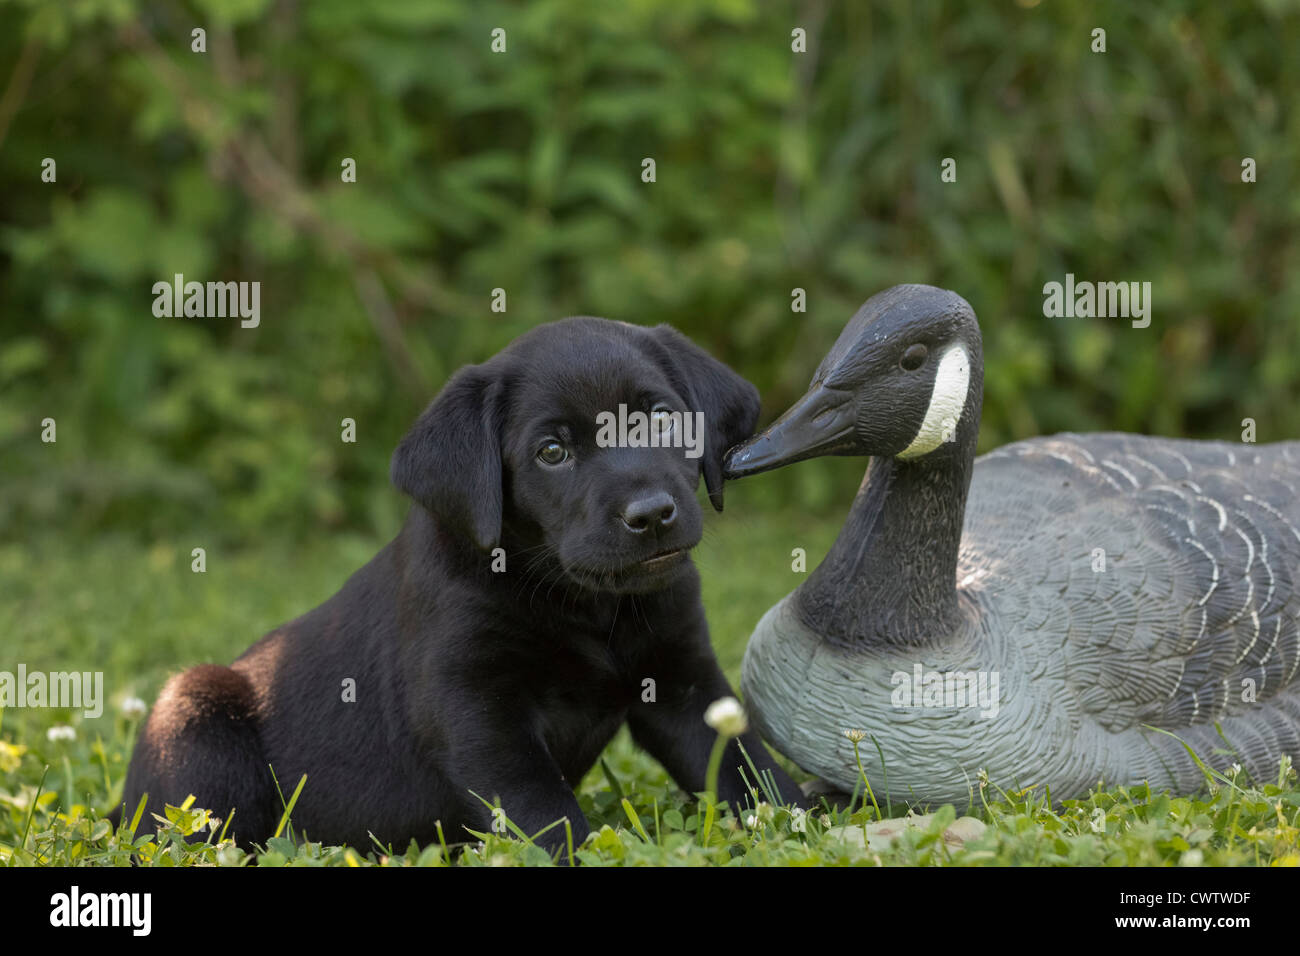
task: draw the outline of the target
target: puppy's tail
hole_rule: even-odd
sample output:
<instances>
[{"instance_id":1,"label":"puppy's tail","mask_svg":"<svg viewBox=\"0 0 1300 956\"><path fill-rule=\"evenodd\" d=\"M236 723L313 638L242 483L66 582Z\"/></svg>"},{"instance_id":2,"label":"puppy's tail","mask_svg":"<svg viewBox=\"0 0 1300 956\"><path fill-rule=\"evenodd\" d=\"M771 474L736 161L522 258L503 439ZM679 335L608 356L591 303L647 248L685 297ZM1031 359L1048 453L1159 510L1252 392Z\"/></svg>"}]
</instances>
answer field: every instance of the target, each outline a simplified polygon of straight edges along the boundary
<instances>
[{"instance_id":1,"label":"puppy's tail","mask_svg":"<svg viewBox=\"0 0 1300 956\"><path fill-rule=\"evenodd\" d=\"M175 676L165 685L140 734L126 776L121 814L134 813L143 794L149 794L149 809L160 811L168 804L179 806L192 794L198 804L219 814L236 806L243 832L235 838L246 842L271 837L276 823L276 791L261 745L255 692L246 675L227 667L205 663ZM140 821L138 836L156 832L156 822L147 811Z\"/></svg>"}]
</instances>

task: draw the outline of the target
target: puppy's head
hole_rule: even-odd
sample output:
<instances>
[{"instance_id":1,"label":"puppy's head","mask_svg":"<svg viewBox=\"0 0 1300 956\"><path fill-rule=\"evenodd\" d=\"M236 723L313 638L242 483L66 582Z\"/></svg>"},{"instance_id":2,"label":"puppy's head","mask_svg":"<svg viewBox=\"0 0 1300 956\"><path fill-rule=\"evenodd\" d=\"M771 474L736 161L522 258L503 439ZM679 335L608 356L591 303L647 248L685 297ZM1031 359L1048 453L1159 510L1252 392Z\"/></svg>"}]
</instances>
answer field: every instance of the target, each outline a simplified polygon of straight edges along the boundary
<instances>
[{"instance_id":1,"label":"puppy's head","mask_svg":"<svg viewBox=\"0 0 1300 956\"><path fill-rule=\"evenodd\" d=\"M727 449L752 433L759 410L757 389L667 325L651 329L583 316L545 325L525 334L488 362L460 370L433 401L393 453L392 482L432 514L438 523L488 552L507 536L521 564L550 559L569 578L592 590L635 594L665 587L681 572L701 535L702 517L694 493L702 475L713 507L722 511L722 457Z\"/></svg>"}]
</instances>

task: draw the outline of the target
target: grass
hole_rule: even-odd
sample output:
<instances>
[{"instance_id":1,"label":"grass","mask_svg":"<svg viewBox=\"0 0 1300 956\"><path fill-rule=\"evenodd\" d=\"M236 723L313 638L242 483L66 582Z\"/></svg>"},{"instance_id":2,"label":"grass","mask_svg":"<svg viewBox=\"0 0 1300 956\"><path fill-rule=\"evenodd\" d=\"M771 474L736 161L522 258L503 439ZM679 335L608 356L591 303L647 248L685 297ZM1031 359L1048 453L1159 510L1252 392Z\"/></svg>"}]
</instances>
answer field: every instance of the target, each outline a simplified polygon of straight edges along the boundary
<instances>
[{"instance_id":1,"label":"grass","mask_svg":"<svg viewBox=\"0 0 1300 956\"><path fill-rule=\"evenodd\" d=\"M0 710L0 865L126 865L133 855L149 865L546 865L551 858L508 823L507 833L449 834L432 846L324 846L306 841L294 830L291 809L301 781L279 780L286 806L281 832L256 854L244 854L211 828L207 807L171 807L159 836L135 839L131 806L117 830L101 817L118 801L139 718L121 709L128 697L152 701L169 673L203 661L228 662L265 631L326 599L383 541L332 534L307 543L270 542L254 550L226 552L202 539L143 545L129 537L104 537L72 551L52 533L27 542L0 545L0 632L5 635L0 669L104 670L106 711L95 721L57 708ZM930 818L886 845L845 836L884 815L901 816L909 807L876 807L864 787L851 806L826 807L802 816L766 804L745 818L678 790L659 765L635 747L622 730L578 788L580 804L595 832L572 856L589 865L1292 865L1300 864L1300 795L1294 770L1284 763L1274 781L1253 781L1207 773L1205 790L1189 797L1150 792L1145 786L1095 790L1085 799L1054 804L1038 787L1010 793L981 778L963 807L915 807ZM735 683L747 638L762 612L795 585L790 549L804 546L813 568L838 529L839 521L764 517L751 508L735 507L713 521L698 554L715 646L727 674ZM959 844L944 839L944 832L958 815L975 817L987 824L982 834ZM190 571L192 547L208 547L206 574ZM861 748L864 762L877 759L869 740ZM192 834L204 834L206 842L185 842Z\"/></svg>"}]
</instances>

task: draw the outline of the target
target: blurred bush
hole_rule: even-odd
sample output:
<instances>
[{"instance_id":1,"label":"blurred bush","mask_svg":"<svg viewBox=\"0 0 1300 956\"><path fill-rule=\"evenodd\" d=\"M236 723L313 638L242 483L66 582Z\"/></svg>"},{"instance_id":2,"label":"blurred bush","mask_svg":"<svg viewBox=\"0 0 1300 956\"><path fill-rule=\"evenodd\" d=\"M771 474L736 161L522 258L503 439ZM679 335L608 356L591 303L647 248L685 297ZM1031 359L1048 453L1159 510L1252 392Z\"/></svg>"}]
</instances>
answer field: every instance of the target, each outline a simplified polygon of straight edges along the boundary
<instances>
[{"instance_id":1,"label":"blurred bush","mask_svg":"<svg viewBox=\"0 0 1300 956\"><path fill-rule=\"evenodd\" d=\"M1163 0L1159 3L765 3L754 0L529 1L357 0L0 0L0 530L132 528L149 537L203 524L237 539L330 526L389 529L404 506L387 485L387 455L406 426L456 366L482 360L532 325L577 313L677 326L761 386L769 418L794 399L852 311L881 287L916 280L955 289L974 305L985 328L987 375L983 446L1059 429L1116 429L1237 439L1243 416L1258 420L1260 441L1300 437L1295 365L1300 345L1300 268L1294 226L1300 213L1299 3ZM1044 319L1041 287L1069 272L1081 279L1153 282L1153 324L1143 331L1115 319ZM179 273L189 280L260 280L262 325L247 331L235 319L155 318L151 285ZM816 509L842 500L861 467L815 461L772 477L773 497ZM44 417L57 419L58 444L39 442ZM357 444L339 441L342 418L357 420ZM794 27L808 31L808 53L790 52ZM1242 158L1258 161L1258 183L1241 182ZM792 288L807 290L807 313L790 311ZM956 159L957 182L940 182L942 158ZM640 181L642 158L657 160L657 182ZM40 181L43 158L57 160L57 183ZM1094 27L1107 30L1107 52L1090 52ZM206 29L206 53L190 52L193 28ZM356 159L357 182L340 181L343 158ZM504 315L489 308L496 287L508 294ZM489 48L496 27L506 29L506 53Z\"/></svg>"}]
</instances>

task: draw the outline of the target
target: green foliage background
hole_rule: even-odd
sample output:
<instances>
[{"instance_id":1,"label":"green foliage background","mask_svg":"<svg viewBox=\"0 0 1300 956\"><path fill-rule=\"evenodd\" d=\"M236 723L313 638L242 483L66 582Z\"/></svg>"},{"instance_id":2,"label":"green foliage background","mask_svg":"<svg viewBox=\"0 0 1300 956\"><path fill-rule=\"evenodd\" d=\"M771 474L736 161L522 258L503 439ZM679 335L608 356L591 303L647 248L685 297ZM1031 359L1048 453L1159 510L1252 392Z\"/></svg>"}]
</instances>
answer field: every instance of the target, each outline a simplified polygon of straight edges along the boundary
<instances>
[{"instance_id":1,"label":"green foliage background","mask_svg":"<svg viewBox=\"0 0 1300 956\"><path fill-rule=\"evenodd\" d=\"M391 532L406 506L387 485L387 456L406 426L456 366L484 359L526 328L572 313L675 325L757 383L769 418L794 399L850 314L871 294L897 282L922 281L958 290L982 317L987 361L983 446L1061 429L1113 429L1238 439L1243 416L1258 420L1260 441L1300 437L1295 362L1300 343L1300 262L1293 225L1300 216L1300 3L1162 0L1158 3L802 3L717 0L454 2L447 0L0 0L0 534L17 537L48 526L69 537L115 529L150 541L203 525L234 542L336 529ZM1045 320L1041 287L1069 271L1081 279L1152 281L1154 320L1145 331L1118 320ZM261 281L262 326L244 331L235 320L154 318L151 285L178 272L188 279ZM842 510L862 463L811 462L772 476L749 504ZM339 442L341 418L358 421L358 444ZM38 440L44 417L58 420L58 444ZM808 30L809 53L791 53L792 28ZM791 313L791 288L807 289L808 313ZM957 183L939 181L942 158L957 159ZM207 28L207 53L190 52L193 27ZM342 158L356 158L358 182L340 182ZM494 287L508 291L507 313L489 311ZM42 158L57 160L58 182L41 183ZM640 182L642 158L656 159L658 182ZM1258 183L1240 181L1245 156L1258 161ZM1090 52L1093 28L1107 29L1107 52ZM507 53L490 52L494 27L507 30Z\"/></svg>"}]
</instances>

